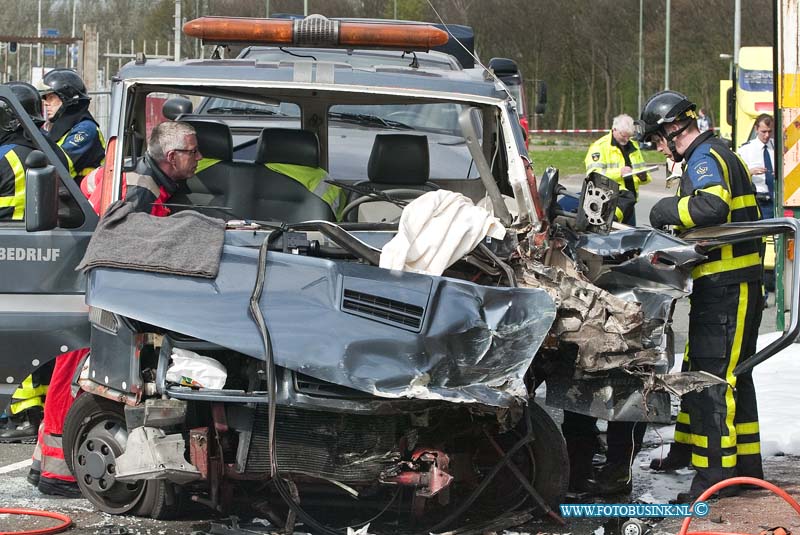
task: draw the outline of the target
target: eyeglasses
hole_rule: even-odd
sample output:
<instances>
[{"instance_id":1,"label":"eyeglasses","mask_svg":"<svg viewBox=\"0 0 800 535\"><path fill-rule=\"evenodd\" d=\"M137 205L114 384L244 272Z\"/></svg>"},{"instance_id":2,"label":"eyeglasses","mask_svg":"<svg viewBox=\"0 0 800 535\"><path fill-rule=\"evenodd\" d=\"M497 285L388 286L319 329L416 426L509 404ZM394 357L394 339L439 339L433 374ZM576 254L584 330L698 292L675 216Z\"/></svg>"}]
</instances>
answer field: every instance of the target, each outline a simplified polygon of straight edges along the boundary
<instances>
[{"instance_id":1,"label":"eyeglasses","mask_svg":"<svg viewBox=\"0 0 800 535\"><path fill-rule=\"evenodd\" d=\"M197 155L200 152L198 147L193 149L173 149L174 151L190 153L193 156Z\"/></svg>"}]
</instances>

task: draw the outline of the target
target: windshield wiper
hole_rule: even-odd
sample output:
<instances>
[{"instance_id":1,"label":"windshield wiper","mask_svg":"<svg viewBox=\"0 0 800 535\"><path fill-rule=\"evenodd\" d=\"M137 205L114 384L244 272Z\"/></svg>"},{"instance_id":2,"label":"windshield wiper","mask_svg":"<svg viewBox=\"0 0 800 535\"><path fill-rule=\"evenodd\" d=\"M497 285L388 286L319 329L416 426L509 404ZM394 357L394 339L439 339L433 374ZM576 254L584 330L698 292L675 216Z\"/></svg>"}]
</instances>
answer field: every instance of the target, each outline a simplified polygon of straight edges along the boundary
<instances>
[{"instance_id":1,"label":"windshield wiper","mask_svg":"<svg viewBox=\"0 0 800 535\"><path fill-rule=\"evenodd\" d=\"M229 107L222 106L218 107L213 107L205 110L205 113L210 114L254 114L259 115L282 116L286 116L284 114L267 109L254 106L248 107Z\"/></svg>"},{"instance_id":2,"label":"windshield wiper","mask_svg":"<svg viewBox=\"0 0 800 535\"><path fill-rule=\"evenodd\" d=\"M397 121L383 118L376 115L365 114L347 113L334 112L329 114L330 118L344 122L349 122L364 125L379 126L387 128L413 130L414 128L404 123Z\"/></svg>"}]
</instances>

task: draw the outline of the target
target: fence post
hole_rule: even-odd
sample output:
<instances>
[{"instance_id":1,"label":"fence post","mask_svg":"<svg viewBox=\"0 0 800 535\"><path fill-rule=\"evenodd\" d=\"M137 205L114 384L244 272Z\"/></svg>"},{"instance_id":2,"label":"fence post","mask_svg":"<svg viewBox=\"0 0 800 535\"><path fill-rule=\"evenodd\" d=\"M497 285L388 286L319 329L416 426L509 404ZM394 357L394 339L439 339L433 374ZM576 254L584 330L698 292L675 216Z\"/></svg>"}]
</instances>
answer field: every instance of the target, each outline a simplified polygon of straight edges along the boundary
<instances>
[{"instance_id":1,"label":"fence post","mask_svg":"<svg viewBox=\"0 0 800 535\"><path fill-rule=\"evenodd\" d=\"M90 24L84 24L83 29L84 33L82 51L82 77L86 87L87 91L96 91L98 88L98 71L99 49L98 35L96 25ZM93 114L96 110L96 106L93 101L89 109Z\"/></svg>"}]
</instances>

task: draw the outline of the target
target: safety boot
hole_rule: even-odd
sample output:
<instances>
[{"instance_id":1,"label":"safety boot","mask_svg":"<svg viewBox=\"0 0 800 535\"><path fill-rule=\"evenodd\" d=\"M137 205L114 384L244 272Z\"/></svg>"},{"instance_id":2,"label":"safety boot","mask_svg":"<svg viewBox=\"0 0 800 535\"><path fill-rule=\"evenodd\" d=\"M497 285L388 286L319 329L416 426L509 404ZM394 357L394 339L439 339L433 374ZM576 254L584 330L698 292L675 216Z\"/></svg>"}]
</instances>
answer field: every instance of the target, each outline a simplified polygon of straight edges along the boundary
<instances>
[{"instance_id":1,"label":"safety boot","mask_svg":"<svg viewBox=\"0 0 800 535\"><path fill-rule=\"evenodd\" d=\"M68 498L81 498L82 495L76 482L68 482L50 477L40 476L37 487L40 492L47 495L51 495L60 496Z\"/></svg>"},{"instance_id":2,"label":"safety boot","mask_svg":"<svg viewBox=\"0 0 800 535\"><path fill-rule=\"evenodd\" d=\"M689 467L691 463L691 448L687 445L677 443L673 443L666 457L654 459L650 461L650 469L657 471L672 471Z\"/></svg>"},{"instance_id":3,"label":"safety boot","mask_svg":"<svg viewBox=\"0 0 800 535\"><path fill-rule=\"evenodd\" d=\"M602 496L607 496L629 494L632 492L632 476L630 468L626 463L610 463L597 470L594 477L588 481L588 485L587 492L593 495Z\"/></svg>"},{"instance_id":4,"label":"safety boot","mask_svg":"<svg viewBox=\"0 0 800 535\"><path fill-rule=\"evenodd\" d=\"M0 434L0 443L28 443L32 444L36 442L38 433L38 429L43 417L43 409L40 407L32 407L22 412L18 415L11 415L7 424Z\"/></svg>"}]
</instances>

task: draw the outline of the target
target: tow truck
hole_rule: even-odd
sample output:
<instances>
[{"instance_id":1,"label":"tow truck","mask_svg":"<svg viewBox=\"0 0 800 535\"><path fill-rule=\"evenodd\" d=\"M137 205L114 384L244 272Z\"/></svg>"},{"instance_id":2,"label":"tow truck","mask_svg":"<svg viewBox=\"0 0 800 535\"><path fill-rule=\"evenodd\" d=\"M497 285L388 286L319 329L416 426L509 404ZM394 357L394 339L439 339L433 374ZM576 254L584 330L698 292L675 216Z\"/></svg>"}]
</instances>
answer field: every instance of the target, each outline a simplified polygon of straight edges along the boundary
<instances>
[{"instance_id":1,"label":"tow truck","mask_svg":"<svg viewBox=\"0 0 800 535\"><path fill-rule=\"evenodd\" d=\"M159 263L131 268L97 265L84 276L74 272L90 241L101 236L96 215L10 91L0 86L0 97L10 103L44 155L29 161L25 223L0 226L4 248L60 251L2 264L3 324L0 365L5 400L21 379L59 353L87 345L91 351L74 376L75 401L64 425L64 456L84 496L102 512L166 518L176 515L188 499L222 512L249 505L290 531L296 520L315 533L340 533L333 525L396 525L426 533L489 520L519 510L554 516L569 481L566 449L558 427L534 396L545 383L547 404L608 419L670 421L669 396L715 382L698 373L672 374L671 317L675 300L691 292L690 269L710 246L782 232L797 235L798 222L784 219L700 229L681 238L648 228L629 228L612 222L617 193L613 182L595 174L585 180L576 216L558 210L558 171L550 167L537 177L525 147L511 96L492 74L391 66L359 67L314 59L161 61L139 57L115 76L100 214L119 214L123 176L144 152L150 98L164 100L164 116L194 125L206 164L172 206L176 219L223 229L216 254L187 224L179 244L195 243L188 261L213 259L215 275L187 275L159 270ZM459 193L494 215L505 236L485 239L439 274L379 268L382 250L400 231L403 211L443 190ZM298 20L203 18L186 23L183 31L206 42L424 50L449 38L436 27L338 22L317 15ZM232 140L232 126L209 115L194 117L189 106L209 97L300 111L278 129L266 121L253 139ZM222 388L201 388L166 378L180 351L213 358L228 371ZM272 164L324 168L329 182L350 193L340 214ZM363 109L386 106L430 117L434 127L372 119ZM765 359L796 339L799 328L794 311L788 331L747 364ZM332 165L343 148L360 154L366 169ZM129 221L126 234L138 238L141 222ZM242 145L254 146L252 161L243 157Z\"/></svg>"}]
</instances>

